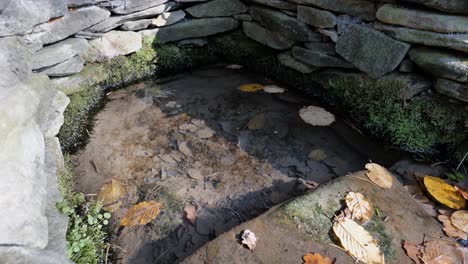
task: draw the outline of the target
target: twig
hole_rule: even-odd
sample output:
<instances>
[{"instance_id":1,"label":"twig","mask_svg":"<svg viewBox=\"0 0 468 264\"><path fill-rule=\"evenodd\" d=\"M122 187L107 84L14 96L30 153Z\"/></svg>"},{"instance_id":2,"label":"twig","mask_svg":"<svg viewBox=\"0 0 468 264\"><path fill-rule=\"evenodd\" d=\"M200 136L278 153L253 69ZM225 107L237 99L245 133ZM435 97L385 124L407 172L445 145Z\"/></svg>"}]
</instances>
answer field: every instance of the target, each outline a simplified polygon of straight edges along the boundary
<instances>
[{"instance_id":1,"label":"twig","mask_svg":"<svg viewBox=\"0 0 468 264\"><path fill-rule=\"evenodd\" d=\"M168 250L166 250L162 252L155 261L154 263L158 263L157 262L163 255L167 253Z\"/></svg>"},{"instance_id":2,"label":"twig","mask_svg":"<svg viewBox=\"0 0 468 264\"><path fill-rule=\"evenodd\" d=\"M105 264L109 263L108 262L108 257L110 246L111 245L107 244L105 258Z\"/></svg>"},{"instance_id":3,"label":"twig","mask_svg":"<svg viewBox=\"0 0 468 264\"><path fill-rule=\"evenodd\" d=\"M236 215L239 219L241 222L245 222L244 221L240 214L235 210L234 210L227 200L227 198L225 195L225 200L226 204L231 211L236 214Z\"/></svg>"},{"instance_id":4,"label":"twig","mask_svg":"<svg viewBox=\"0 0 468 264\"><path fill-rule=\"evenodd\" d=\"M110 247L116 248L122 250L124 253L128 253L125 249L119 246L109 243L106 244Z\"/></svg>"},{"instance_id":5,"label":"twig","mask_svg":"<svg viewBox=\"0 0 468 264\"><path fill-rule=\"evenodd\" d=\"M448 242L453 243L453 241L446 239L441 238L427 234L424 234L423 243L427 242L426 241L425 238L426 236L439 240Z\"/></svg>"},{"instance_id":6,"label":"twig","mask_svg":"<svg viewBox=\"0 0 468 264\"><path fill-rule=\"evenodd\" d=\"M468 155L468 152L466 152L464 156L458 165L456 169L457 172L461 166Z\"/></svg>"}]
</instances>

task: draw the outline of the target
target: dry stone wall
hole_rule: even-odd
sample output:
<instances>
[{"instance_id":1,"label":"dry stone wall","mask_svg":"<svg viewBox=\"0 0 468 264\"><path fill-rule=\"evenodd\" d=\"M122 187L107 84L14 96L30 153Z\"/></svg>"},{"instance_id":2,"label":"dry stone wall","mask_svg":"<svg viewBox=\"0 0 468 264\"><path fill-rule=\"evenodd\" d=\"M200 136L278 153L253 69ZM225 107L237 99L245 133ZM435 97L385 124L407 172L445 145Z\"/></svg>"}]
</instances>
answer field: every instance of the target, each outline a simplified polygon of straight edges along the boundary
<instances>
[{"instance_id":1,"label":"dry stone wall","mask_svg":"<svg viewBox=\"0 0 468 264\"><path fill-rule=\"evenodd\" d=\"M432 92L442 94L449 105L452 100L468 102L468 0L407 0L395 1L339 0L131 0L4 0L0 4L0 136L0 208L3 212L0 218L0 258L8 263L63 263L66 221L55 210L53 202L59 199L56 187L56 170L62 162L59 144L56 135L63 121L63 112L68 102L66 96L55 89L57 84L64 86L90 81L75 76L88 64L104 62L118 56L131 54L141 49L144 37L154 37L160 43L172 42L182 46L203 46L210 42L210 36L241 29L246 36L276 52L279 63L302 74L313 74L323 69L341 69L348 72L361 72L373 78L400 78L412 80L418 88L411 92L407 99L421 92ZM425 73L423 78L416 73Z\"/></svg>"}]
</instances>

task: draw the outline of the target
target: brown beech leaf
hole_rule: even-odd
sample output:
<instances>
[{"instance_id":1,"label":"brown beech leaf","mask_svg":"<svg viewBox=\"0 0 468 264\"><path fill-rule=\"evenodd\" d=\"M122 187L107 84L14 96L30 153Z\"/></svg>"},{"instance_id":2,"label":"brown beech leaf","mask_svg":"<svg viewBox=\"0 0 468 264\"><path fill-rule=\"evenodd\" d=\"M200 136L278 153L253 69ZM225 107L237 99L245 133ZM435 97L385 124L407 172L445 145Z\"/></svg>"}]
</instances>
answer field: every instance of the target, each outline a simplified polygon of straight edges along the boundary
<instances>
[{"instance_id":1,"label":"brown beech leaf","mask_svg":"<svg viewBox=\"0 0 468 264\"><path fill-rule=\"evenodd\" d=\"M386 169L380 165L375 163L369 163L365 165L365 167L368 171L366 174L371 181L380 187L387 189L391 188L393 184L393 178L390 172Z\"/></svg>"},{"instance_id":2,"label":"brown beech leaf","mask_svg":"<svg viewBox=\"0 0 468 264\"><path fill-rule=\"evenodd\" d=\"M463 188L458 186L454 186L454 188L466 199L464 200L468 200L468 191Z\"/></svg>"},{"instance_id":3,"label":"brown beech leaf","mask_svg":"<svg viewBox=\"0 0 468 264\"><path fill-rule=\"evenodd\" d=\"M373 214L373 210L372 206L369 201L365 198L363 194L358 192L349 192L346 196L345 200L346 204L349 209L351 213L351 219L355 219L365 221L369 220L372 216Z\"/></svg>"},{"instance_id":4,"label":"brown beech leaf","mask_svg":"<svg viewBox=\"0 0 468 264\"><path fill-rule=\"evenodd\" d=\"M468 235L462 231L458 230L457 228L453 226L449 216L448 215L440 214L437 218L443 225L443 230L446 235L451 237L465 239L465 240L468 239Z\"/></svg>"},{"instance_id":5,"label":"brown beech leaf","mask_svg":"<svg viewBox=\"0 0 468 264\"><path fill-rule=\"evenodd\" d=\"M185 215L186 219L190 221L193 224L195 224L197 215L196 211L197 211L196 207L192 205L189 205L185 207L184 212L185 210Z\"/></svg>"},{"instance_id":6,"label":"brown beech leaf","mask_svg":"<svg viewBox=\"0 0 468 264\"><path fill-rule=\"evenodd\" d=\"M162 203L154 201L146 201L135 205L129 209L125 215L120 222L120 226L129 226L144 225L150 222L156 218L159 213L162 206Z\"/></svg>"},{"instance_id":7,"label":"brown beech leaf","mask_svg":"<svg viewBox=\"0 0 468 264\"><path fill-rule=\"evenodd\" d=\"M303 264L332 264L333 262L330 258L326 257L322 257L319 253L307 253L302 257L303 259Z\"/></svg>"},{"instance_id":8,"label":"brown beech leaf","mask_svg":"<svg viewBox=\"0 0 468 264\"><path fill-rule=\"evenodd\" d=\"M120 182L116 180L112 179L111 181L103 185L98 195L97 200L101 202L104 210L110 212L114 212L121 206L122 202L121 200L126 191L126 189L124 185Z\"/></svg>"},{"instance_id":9,"label":"brown beech leaf","mask_svg":"<svg viewBox=\"0 0 468 264\"><path fill-rule=\"evenodd\" d=\"M420 258L420 253L421 255L420 249L421 251L421 246L419 245L417 245L407 241L403 241L403 247L408 257L414 261L414 263L419 264L423 264L423 263Z\"/></svg>"},{"instance_id":10,"label":"brown beech leaf","mask_svg":"<svg viewBox=\"0 0 468 264\"><path fill-rule=\"evenodd\" d=\"M451 215L450 219L452 223L452 225L461 231L468 233L468 211L464 210L458 210Z\"/></svg>"},{"instance_id":11,"label":"brown beech leaf","mask_svg":"<svg viewBox=\"0 0 468 264\"><path fill-rule=\"evenodd\" d=\"M426 264L458 264L463 263L463 256L459 253L461 253L459 247L454 243L449 242L441 240L433 240L425 243L421 250L421 260Z\"/></svg>"}]
</instances>

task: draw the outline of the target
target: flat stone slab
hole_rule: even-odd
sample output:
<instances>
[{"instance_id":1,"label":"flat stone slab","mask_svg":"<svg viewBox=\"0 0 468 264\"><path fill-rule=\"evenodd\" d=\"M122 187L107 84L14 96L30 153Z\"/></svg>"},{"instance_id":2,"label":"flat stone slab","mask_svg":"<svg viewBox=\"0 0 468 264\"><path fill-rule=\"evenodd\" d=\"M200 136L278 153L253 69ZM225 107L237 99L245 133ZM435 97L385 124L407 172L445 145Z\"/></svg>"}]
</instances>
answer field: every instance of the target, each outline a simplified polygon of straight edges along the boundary
<instances>
[{"instance_id":1,"label":"flat stone slab","mask_svg":"<svg viewBox=\"0 0 468 264\"><path fill-rule=\"evenodd\" d=\"M394 38L401 41L438 47L442 47L461 51L468 52L468 34L447 34L415 29L404 27L385 25L386 24L375 22L374 27L384 32Z\"/></svg>"},{"instance_id":2,"label":"flat stone slab","mask_svg":"<svg viewBox=\"0 0 468 264\"><path fill-rule=\"evenodd\" d=\"M128 14L133 13L150 8L156 6L166 3L169 0L125 0L123 5L120 6L116 8L111 9L112 13L119 14Z\"/></svg>"},{"instance_id":3,"label":"flat stone slab","mask_svg":"<svg viewBox=\"0 0 468 264\"><path fill-rule=\"evenodd\" d=\"M379 243L381 249L384 253L386 262L392 264L411 263L400 244L404 240L420 243L427 235L446 239L439 223L422 209L395 178L393 185L390 189L383 189L363 180L367 178L364 172L358 172L351 175L342 177L320 186L316 190L275 207L258 217L234 228L218 237L201 248L182 263L301 263L303 255L312 252L335 259L335 263L355 263L352 258L336 245L337 243L332 236L332 223L334 217L342 208L343 195L350 191L363 193L375 208L379 208L382 217L388 216L387 221L383 221L381 217L374 215L369 222L363 225ZM255 250L251 251L239 245L236 238L242 231L247 229L253 231L258 239Z\"/></svg>"},{"instance_id":4,"label":"flat stone slab","mask_svg":"<svg viewBox=\"0 0 468 264\"><path fill-rule=\"evenodd\" d=\"M160 28L152 30L144 30L139 32L144 36L155 36L160 43L164 43L176 41L191 38L197 38L212 35L219 33L228 31L236 28L239 26L239 22L237 20L230 18L204 18L202 19L194 19L186 21L165 27Z\"/></svg>"},{"instance_id":5,"label":"flat stone slab","mask_svg":"<svg viewBox=\"0 0 468 264\"><path fill-rule=\"evenodd\" d=\"M76 56L66 61L65 61L50 67L44 68L39 71L40 73L45 74L51 77L63 77L78 73L83 69L84 63L85 62L83 58L79 55Z\"/></svg>"},{"instance_id":6,"label":"flat stone slab","mask_svg":"<svg viewBox=\"0 0 468 264\"><path fill-rule=\"evenodd\" d=\"M279 63L280 63L285 66L305 74L311 73L316 70L318 69L316 68L308 65L294 58L290 52L285 52L287 53L281 53L277 56Z\"/></svg>"},{"instance_id":7,"label":"flat stone slab","mask_svg":"<svg viewBox=\"0 0 468 264\"><path fill-rule=\"evenodd\" d=\"M105 61L120 55L126 55L138 51L142 46L142 36L138 33L130 31L111 31L106 33L100 38L89 41L89 47L85 54L83 54L86 61L95 62Z\"/></svg>"},{"instance_id":8,"label":"flat stone slab","mask_svg":"<svg viewBox=\"0 0 468 264\"><path fill-rule=\"evenodd\" d=\"M286 38L280 34L271 31L254 22L243 22L243 29L245 34L252 39L262 44L271 48L279 50L283 50L291 48L294 44L294 42Z\"/></svg>"},{"instance_id":9,"label":"flat stone slab","mask_svg":"<svg viewBox=\"0 0 468 264\"><path fill-rule=\"evenodd\" d=\"M421 69L436 76L451 79L457 81L464 82L468 82L468 55L448 51L434 48L422 47L415 47L410 50L409 55L410 59Z\"/></svg>"},{"instance_id":10,"label":"flat stone slab","mask_svg":"<svg viewBox=\"0 0 468 264\"><path fill-rule=\"evenodd\" d=\"M223 17L235 15L247 12L248 7L239 0L214 0L209 2L193 6L186 9L186 12L193 16L198 18L205 17Z\"/></svg>"},{"instance_id":11,"label":"flat stone slab","mask_svg":"<svg viewBox=\"0 0 468 264\"><path fill-rule=\"evenodd\" d=\"M297 6L297 18L301 21L313 26L321 28L331 28L335 26L337 22L337 17L332 13L327 11L314 8L305 6Z\"/></svg>"},{"instance_id":12,"label":"flat stone slab","mask_svg":"<svg viewBox=\"0 0 468 264\"><path fill-rule=\"evenodd\" d=\"M77 55L82 53L87 50L88 46L88 42L86 39L76 38L70 38L52 45L46 47L34 53L33 58L32 66L34 70L43 68L58 64L74 57Z\"/></svg>"},{"instance_id":13,"label":"flat stone slab","mask_svg":"<svg viewBox=\"0 0 468 264\"><path fill-rule=\"evenodd\" d=\"M186 13L182 10L178 10L176 11L163 13L156 18L151 20L151 25L158 27L168 26L176 23L184 19L186 15Z\"/></svg>"},{"instance_id":14,"label":"flat stone slab","mask_svg":"<svg viewBox=\"0 0 468 264\"><path fill-rule=\"evenodd\" d=\"M305 5L315 6L323 9L351 15L357 17L367 21L371 21L375 20L375 10L376 6L372 1L360 0L289 0L289 2L293 2L298 4Z\"/></svg>"},{"instance_id":15,"label":"flat stone slab","mask_svg":"<svg viewBox=\"0 0 468 264\"><path fill-rule=\"evenodd\" d=\"M439 78L436 83L434 87L435 90L440 93L453 98L461 101L468 102L468 83L461 83L441 78Z\"/></svg>"},{"instance_id":16,"label":"flat stone slab","mask_svg":"<svg viewBox=\"0 0 468 264\"><path fill-rule=\"evenodd\" d=\"M375 78L380 77L396 68L405 56L409 49L410 45L393 39L374 29L365 26L355 25L350 25L337 40L336 47L336 52L359 69L364 72Z\"/></svg>"},{"instance_id":17,"label":"flat stone slab","mask_svg":"<svg viewBox=\"0 0 468 264\"><path fill-rule=\"evenodd\" d=\"M347 68L355 68L352 64L337 56L334 56L320 50L312 50L297 46L292 49L292 55L298 60L311 66L318 67L326 67Z\"/></svg>"},{"instance_id":18,"label":"flat stone slab","mask_svg":"<svg viewBox=\"0 0 468 264\"><path fill-rule=\"evenodd\" d=\"M444 33L468 33L468 17L466 16L446 14L439 12L405 8L392 4L386 4L378 9L376 15L379 20L386 23L399 25L417 29L426 30Z\"/></svg>"},{"instance_id":19,"label":"flat stone slab","mask_svg":"<svg viewBox=\"0 0 468 264\"><path fill-rule=\"evenodd\" d=\"M281 0L249 0L249 2L259 4L276 8L284 10L287 10L296 11L297 7L295 4Z\"/></svg>"},{"instance_id":20,"label":"flat stone slab","mask_svg":"<svg viewBox=\"0 0 468 264\"><path fill-rule=\"evenodd\" d=\"M405 0L405 2L410 2L424 5L428 7L438 9L446 12L459 13L463 13L468 14L468 1L464 0Z\"/></svg>"}]
</instances>

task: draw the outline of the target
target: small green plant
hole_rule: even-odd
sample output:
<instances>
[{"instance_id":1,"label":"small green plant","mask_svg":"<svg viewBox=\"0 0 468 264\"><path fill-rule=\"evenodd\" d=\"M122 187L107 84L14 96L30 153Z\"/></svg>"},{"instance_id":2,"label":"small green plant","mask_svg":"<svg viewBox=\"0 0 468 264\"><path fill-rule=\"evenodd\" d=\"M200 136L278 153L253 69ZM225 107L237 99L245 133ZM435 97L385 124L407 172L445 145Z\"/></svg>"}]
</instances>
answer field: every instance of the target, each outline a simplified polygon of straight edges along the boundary
<instances>
[{"instance_id":1,"label":"small green plant","mask_svg":"<svg viewBox=\"0 0 468 264\"><path fill-rule=\"evenodd\" d=\"M461 166L465 160L468 155L468 152L466 152L462 159L453 173L446 173L446 175L450 181L458 183L464 181L465 177L465 175L460 171L459 170Z\"/></svg>"},{"instance_id":2,"label":"small green plant","mask_svg":"<svg viewBox=\"0 0 468 264\"><path fill-rule=\"evenodd\" d=\"M85 196L81 193L74 192L74 186L73 175L70 169L70 161L68 156L65 156L65 166L59 172L59 177L58 181L60 190L63 196L63 200L56 205L59 211L69 217L69 223L66 237L67 243L67 255L69 259L78 264L95 264L104 258L105 241L108 235L104 230L104 226L108 225L111 214L106 212L102 212L102 204L86 201Z\"/></svg>"}]
</instances>

